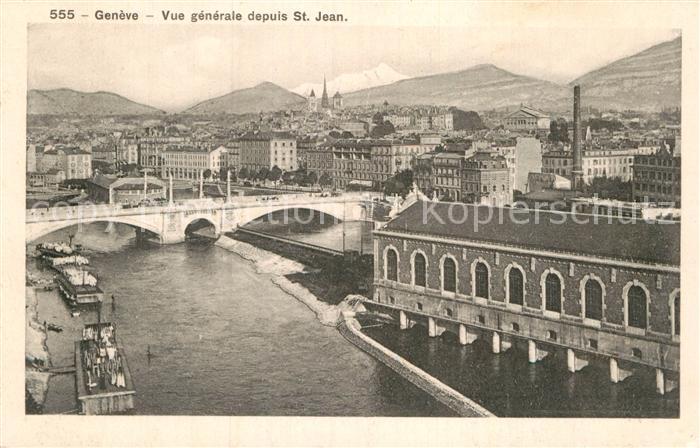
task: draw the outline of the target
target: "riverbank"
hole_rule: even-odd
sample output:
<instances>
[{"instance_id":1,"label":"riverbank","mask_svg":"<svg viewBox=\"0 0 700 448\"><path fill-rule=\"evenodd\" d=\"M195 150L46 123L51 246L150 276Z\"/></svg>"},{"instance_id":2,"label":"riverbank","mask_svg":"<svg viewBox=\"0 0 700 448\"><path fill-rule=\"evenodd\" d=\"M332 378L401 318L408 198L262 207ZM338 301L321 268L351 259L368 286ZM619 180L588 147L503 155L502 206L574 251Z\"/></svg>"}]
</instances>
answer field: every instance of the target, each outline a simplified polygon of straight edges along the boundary
<instances>
[{"instance_id":1,"label":"riverbank","mask_svg":"<svg viewBox=\"0 0 700 448\"><path fill-rule=\"evenodd\" d=\"M34 287L26 286L25 291L26 303L25 360L25 386L27 397L27 413L41 413L48 389L49 380L51 375L42 369L50 367L50 355L46 341L47 337L46 330L38 319L38 298Z\"/></svg>"},{"instance_id":2,"label":"riverbank","mask_svg":"<svg viewBox=\"0 0 700 448\"><path fill-rule=\"evenodd\" d=\"M215 244L240 256L254 264L257 272L271 275L271 281L287 293L291 295L311 309L323 325L336 327L344 338L453 411L458 415L473 417L495 416L490 412L399 356L361 332L360 323L352 317L356 309L360 296L349 294L335 306L319 300L307 287L288 278L289 276L309 274L308 267L298 262L264 250L242 241L223 236Z\"/></svg>"},{"instance_id":3,"label":"riverbank","mask_svg":"<svg viewBox=\"0 0 700 448\"><path fill-rule=\"evenodd\" d=\"M225 236L221 236L217 241L216 245L236 254L253 263L257 272L271 276L271 281L288 294L294 297L314 312L321 323L328 326L335 326L340 318L343 306L330 304L321 300L302 284L288 279L291 275L312 273L313 271L303 264L259 248L248 243Z\"/></svg>"},{"instance_id":4,"label":"riverbank","mask_svg":"<svg viewBox=\"0 0 700 448\"><path fill-rule=\"evenodd\" d=\"M243 242L266 252L301 265L305 268L283 274L289 281L300 285L312 293L317 299L330 305L339 305L348 295L357 294L371 295L371 291L360 290L359 285L365 285L371 288L372 280L372 268L365 258L359 258L349 263L341 257L322 253L287 244L282 242L249 234L239 233L226 235L229 239Z\"/></svg>"}]
</instances>

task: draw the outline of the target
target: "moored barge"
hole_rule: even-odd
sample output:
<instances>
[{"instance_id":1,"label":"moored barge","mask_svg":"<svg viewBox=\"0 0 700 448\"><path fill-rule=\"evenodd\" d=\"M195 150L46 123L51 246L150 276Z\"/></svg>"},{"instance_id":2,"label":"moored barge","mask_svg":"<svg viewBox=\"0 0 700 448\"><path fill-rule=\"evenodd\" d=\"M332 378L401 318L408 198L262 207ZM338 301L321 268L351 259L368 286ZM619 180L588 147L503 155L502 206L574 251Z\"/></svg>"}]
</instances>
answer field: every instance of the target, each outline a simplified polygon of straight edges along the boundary
<instances>
[{"instance_id":1,"label":"moored barge","mask_svg":"<svg viewBox=\"0 0 700 448\"><path fill-rule=\"evenodd\" d=\"M96 304L103 301L104 296L104 292L99 288L97 275L83 268L72 265L60 265L53 268L57 271L55 279L57 285L63 296L71 306L87 305Z\"/></svg>"},{"instance_id":2,"label":"moored barge","mask_svg":"<svg viewBox=\"0 0 700 448\"><path fill-rule=\"evenodd\" d=\"M93 415L126 413L134 408L134 402L135 392L124 349L117 341L115 328L113 324L108 322L102 323L85 325L81 340L75 342L76 383L80 414Z\"/></svg>"}]
</instances>

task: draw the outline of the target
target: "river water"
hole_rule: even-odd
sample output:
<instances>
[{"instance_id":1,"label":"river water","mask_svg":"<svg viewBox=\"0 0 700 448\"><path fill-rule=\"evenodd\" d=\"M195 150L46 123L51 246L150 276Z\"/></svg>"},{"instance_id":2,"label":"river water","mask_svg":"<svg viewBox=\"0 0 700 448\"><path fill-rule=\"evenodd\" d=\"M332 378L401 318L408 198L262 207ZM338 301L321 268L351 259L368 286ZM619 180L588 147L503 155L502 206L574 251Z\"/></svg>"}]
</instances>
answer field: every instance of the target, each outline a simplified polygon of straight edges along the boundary
<instances>
[{"instance_id":1,"label":"river water","mask_svg":"<svg viewBox=\"0 0 700 448\"><path fill-rule=\"evenodd\" d=\"M270 275L257 273L252 263L217 246L197 244L136 247L132 229L117 224L110 232L104 222L83 226L82 232L71 229L51 234L46 240L67 241L68 232L76 232L75 242L83 244L107 297L103 306L103 319L116 323L118 337L125 348L136 390L136 413L154 415L299 415L376 416L452 415L449 410L346 341L335 328L321 325L312 311L272 283ZM73 318L55 292L39 291L39 318L63 326L63 333L48 332L48 344L54 366L72 365L73 343L84 323L96 321L96 312L85 312ZM45 413L68 412L76 407L74 377L70 375L52 376L45 406ZM35 261L28 259L28 270L39 270ZM112 311L109 296L116 295L116 307ZM149 347L154 356L149 360L146 354Z\"/></svg>"},{"instance_id":2,"label":"river water","mask_svg":"<svg viewBox=\"0 0 700 448\"><path fill-rule=\"evenodd\" d=\"M567 372L565 352L549 356L541 362L530 364L527 359L526 347L517 346L500 355L492 355L489 341L479 340L470 346L463 347L448 339L427 337L427 329L419 326L410 332L388 326L368 328L365 332L392 350L499 416L580 417L677 417L679 413L679 389L662 396L656 394L654 372L650 369L638 369L632 377L618 384L609 382L607 359L599 359L581 371L574 374ZM252 222L249 227L297 240L340 250L343 232L346 240L346 248L359 250L360 243L367 254L372 252L371 223L351 223L320 226L315 222L302 226L294 224L283 226L264 221Z\"/></svg>"},{"instance_id":3,"label":"river water","mask_svg":"<svg viewBox=\"0 0 700 448\"><path fill-rule=\"evenodd\" d=\"M252 263L215 245L186 245L136 247L130 227L117 225L109 232L104 223L95 223L76 233L75 241L84 245L107 295L116 294L116 307L113 311L107 298L102 319L115 322L128 358L137 393L137 414L413 416L449 416L452 412L344 340L334 328L321 325L312 311L272 283L270 275L257 272ZM441 338L429 338L421 327L402 332L391 326L366 329L366 333L499 416L675 417L679 412L678 390L661 397L655 393L652 372L640 371L617 386L609 383L605 363L594 364L575 374L567 373L565 357L551 356L533 366L527 362L527 353L517 347L496 356L482 340L464 348ZM257 223L254 228L341 250L343 232L347 249L371 251L371 224L280 226ZM39 292L39 318L65 326L64 333L49 333L48 344L54 366L72 364L73 343L84 323L97 320L93 312L72 319L54 292ZM75 387L72 375L53 376L44 410L52 414L75 409ZM48 240L67 240L68 230L49 235ZM148 345L155 356L149 361L146 355ZM35 263L28 259L28 269L37 270Z\"/></svg>"}]
</instances>

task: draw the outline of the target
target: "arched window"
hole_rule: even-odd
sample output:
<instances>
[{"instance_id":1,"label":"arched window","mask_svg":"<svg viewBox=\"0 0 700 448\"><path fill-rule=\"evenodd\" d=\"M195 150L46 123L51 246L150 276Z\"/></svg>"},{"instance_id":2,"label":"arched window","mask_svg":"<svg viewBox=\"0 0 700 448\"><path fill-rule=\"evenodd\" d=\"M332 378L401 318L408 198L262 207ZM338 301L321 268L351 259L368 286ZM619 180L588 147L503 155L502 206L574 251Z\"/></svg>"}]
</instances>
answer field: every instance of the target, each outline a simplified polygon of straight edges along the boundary
<instances>
[{"instance_id":1,"label":"arched window","mask_svg":"<svg viewBox=\"0 0 700 448\"><path fill-rule=\"evenodd\" d=\"M449 257L445 257L443 261L442 274L443 290L450 292L456 292L456 264L454 260Z\"/></svg>"},{"instance_id":2,"label":"arched window","mask_svg":"<svg viewBox=\"0 0 700 448\"><path fill-rule=\"evenodd\" d=\"M585 285L585 318L597 320L602 320L602 286L596 279L588 279Z\"/></svg>"},{"instance_id":3,"label":"arched window","mask_svg":"<svg viewBox=\"0 0 700 448\"><path fill-rule=\"evenodd\" d=\"M508 285L509 303L519 305L523 305L523 298L524 294L523 289L523 275L520 269L514 267L510 269L508 276Z\"/></svg>"},{"instance_id":4,"label":"arched window","mask_svg":"<svg viewBox=\"0 0 700 448\"><path fill-rule=\"evenodd\" d=\"M555 273L550 273L546 276L545 283L545 309L548 311L557 312L561 313L561 285L559 277Z\"/></svg>"},{"instance_id":5,"label":"arched window","mask_svg":"<svg viewBox=\"0 0 700 448\"><path fill-rule=\"evenodd\" d=\"M386 255L386 280L397 281L398 277L398 255L394 249L388 249Z\"/></svg>"},{"instance_id":6,"label":"arched window","mask_svg":"<svg viewBox=\"0 0 700 448\"><path fill-rule=\"evenodd\" d=\"M681 331L681 320L680 313L681 303L680 301L681 297L680 292L674 297L673 303L673 334L679 336Z\"/></svg>"},{"instance_id":7,"label":"arched window","mask_svg":"<svg viewBox=\"0 0 700 448\"><path fill-rule=\"evenodd\" d=\"M414 256L413 265L413 276L415 285L425 287L426 285L426 260L422 253L417 252Z\"/></svg>"},{"instance_id":8,"label":"arched window","mask_svg":"<svg viewBox=\"0 0 700 448\"><path fill-rule=\"evenodd\" d=\"M475 266L474 270L475 276L475 296L483 298L489 298L489 273L488 268L483 262L478 262Z\"/></svg>"},{"instance_id":9,"label":"arched window","mask_svg":"<svg viewBox=\"0 0 700 448\"><path fill-rule=\"evenodd\" d=\"M647 297L646 293L642 287L633 284L628 291L627 296L627 306L628 326L644 329L647 327Z\"/></svg>"}]
</instances>

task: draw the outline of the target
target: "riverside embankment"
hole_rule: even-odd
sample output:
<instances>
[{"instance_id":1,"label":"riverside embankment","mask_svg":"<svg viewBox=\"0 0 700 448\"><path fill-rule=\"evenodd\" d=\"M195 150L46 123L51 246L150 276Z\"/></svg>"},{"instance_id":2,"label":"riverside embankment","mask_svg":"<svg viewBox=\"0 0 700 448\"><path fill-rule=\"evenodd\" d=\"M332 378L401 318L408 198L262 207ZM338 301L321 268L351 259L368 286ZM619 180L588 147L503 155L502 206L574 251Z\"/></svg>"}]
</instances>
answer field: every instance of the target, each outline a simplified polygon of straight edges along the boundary
<instances>
[{"instance_id":1,"label":"riverside embankment","mask_svg":"<svg viewBox=\"0 0 700 448\"><path fill-rule=\"evenodd\" d=\"M26 304L25 359L25 385L27 397L27 413L41 413L48 388L50 373L43 371L50 366L50 356L46 342L47 336L45 326L38 320L38 300L35 288L28 285L25 289Z\"/></svg>"},{"instance_id":2,"label":"riverside embankment","mask_svg":"<svg viewBox=\"0 0 700 448\"><path fill-rule=\"evenodd\" d=\"M283 290L303 303L316 313L317 317L322 324L336 327L345 339L383 364L461 416L470 417L494 416L492 413L399 356L361 332L360 323L352 317L359 302L359 296L349 295L337 305L331 305L322 301L304 286L289 280L287 276L300 273L308 270L303 264L259 248L248 243L223 236L216 244L254 263L259 273L273 274L272 281Z\"/></svg>"}]
</instances>

